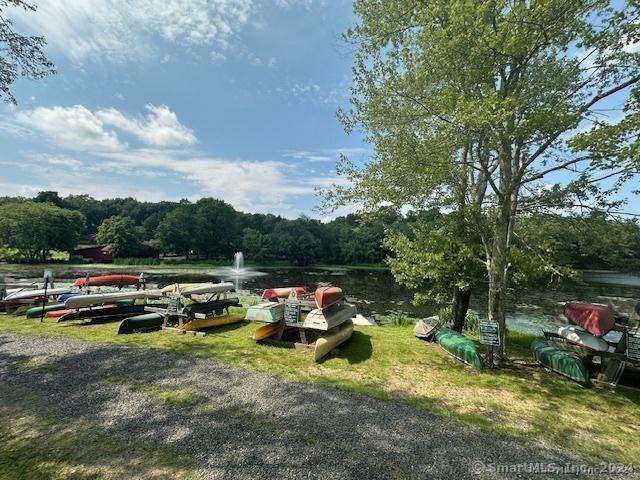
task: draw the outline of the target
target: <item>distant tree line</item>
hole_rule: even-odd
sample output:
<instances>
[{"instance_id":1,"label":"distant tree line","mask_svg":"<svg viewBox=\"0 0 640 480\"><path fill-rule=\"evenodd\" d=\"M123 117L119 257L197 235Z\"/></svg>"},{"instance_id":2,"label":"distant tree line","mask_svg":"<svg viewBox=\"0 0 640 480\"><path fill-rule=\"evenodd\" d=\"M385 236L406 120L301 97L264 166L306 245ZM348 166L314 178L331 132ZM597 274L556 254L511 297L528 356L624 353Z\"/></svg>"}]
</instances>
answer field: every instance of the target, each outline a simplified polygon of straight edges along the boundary
<instances>
[{"instance_id":1,"label":"distant tree line","mask_svg":"<svg viewBox=\"0 0 640 480\"><path fill-rule=\"evenodd\" d=\"M71 251L79 244L109 244L115 257L145 257L150 244L165 255L183 256L187 259L230 259L236 251L243 251L248 260L258 262L284 261L297 265L322 264L382 264L389 256L404 260L427 255L427 264L422 257L416 264L429 265L424 271L408 262L404 267L396 264L405 274L408 283L446 286L460 281L460 273L483 280L481 249L453 248L460 232L451 228L453 213L441 213L437 209L402 215L381 208L375 215L347 215L325 223L304 216L293 220L270 214L251 214L239 212L222 200L204 198L195 202L141 202L132 198L98 200L86 195L70 195L63 198L55 192L45 191L33 199L0 197L0 246L18 252L20 261L45 261L53 250ZM626 271L640 271L640 227L636 221L613 221L602 215L574 217L536 214L522 219L515 233L514 276L516 282L544 281L570 274L570 270L603 269ZM439 279L428 279L430 270L439 271Z\"/></svg>"}]
</instances>

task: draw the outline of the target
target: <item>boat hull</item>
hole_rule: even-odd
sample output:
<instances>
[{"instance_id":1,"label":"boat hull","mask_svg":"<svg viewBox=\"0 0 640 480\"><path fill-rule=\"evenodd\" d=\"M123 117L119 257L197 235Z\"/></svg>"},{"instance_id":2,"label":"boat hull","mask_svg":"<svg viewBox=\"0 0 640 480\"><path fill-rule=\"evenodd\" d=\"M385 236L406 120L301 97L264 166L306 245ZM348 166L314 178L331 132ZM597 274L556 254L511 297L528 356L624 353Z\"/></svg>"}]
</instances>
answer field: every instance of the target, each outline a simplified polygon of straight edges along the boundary
<instances>
[{"instance_id":1,"label":"boat hull","mask_svg":"<svg viewBox=\"0 0 640 480\"><path fill-rule=\"evenodd\" d=\"M419 320L414 327L414 335L419 338L426 339L433 337L440 326L440 322L438 316L434 316Z\"/></svg>"},{"instance_id":2,"label":"boat hull","mask_svg":"<svg viewBox=\"0 0 640 480\"><path fill-rule=\"evenodd\" d=\"M166 286L161 289L162 294L167 294L172 293L177 289L183 290L181 289L189 288L200 285L199 283L175 283Z\"/></svg>"},{"instance_id":3,"label":"boat hull","mask_svg":"<svg viewBox=\"0 0 640 480\"><path fill-rule=\"evenodd\" d=\"M145 305L128 305L126 306L104 307L97 306L91 309L87 309L75 310L58 318L57 322L62 322L74 320L92 319L93 320L103 320L118 319L133 315L145 313Z\"/></svg>"},{"instance_id":4,"label":"boat hull","mask_svg":"<svg viewBox=\"0 0 640 480\"><path fill-rule=\"evenodd\" d=\"M318 362L320 360L326 355L338 346L350 339L353 333L353 322L350 320L329 331L317 339L315 343L314 353L314 361Z\"/></svg>"},{"instance_id":5,"label":"boat hull","mask_svg":"<svg viewBox=\"0 0 640 480\"><path fill-rule=\"evenodd\" d=\"M459 360L479 370L484 370L484 362L474 342L465 337L461 334L445 327L440 327L435 334L435 338L442 348Z\"/></svg>"},{"instance_id":6,"label":"boat hull","mask_svg":"<svg viewBox=\"0 0 640 480\"><path fill-rule=\"evenodd\" d=\"M284 318L285 307L284 303L267 302L249 307L246 313L245 320L269 323L280 323Z\"/></svg>"},{"instance_id":7,"label":"boat hull","mask_svg":"<svg viewBox=\"0 0 640 480\"><path fill-rule=\"evenodd\" d=\"M38 289L36 290L23 290L17 291L8 295L4 299L4 301L9 302L19 300L23 300L40 298L44 297L45 293L45 289ZM67 293L71 293L69 288L53 288L51 289L47 289L46 292L47 297L56 296Z\"/></svg>"},{"instance_id":8,"label":"boat hull","mask_svg":"<svg viewBox=\"0 0 640 480\"><path fill-rule=\"evenodd\" d=\"M80 295L72 297L66 300L65 304L66 308L74 308L74 309L99 305L107 303L113 303L122 300L130 300L152 298L161 298L163 293L159 290L138 290L136 291L120 292L96 294Z\"/></svg>"},{"instance_id":9,"label":"boat hull","mask_svg":"<svg viewBox=\"0 0 640 480\"><path fill-rule=\"evenodd\" d=\"M281 327L281 325L277 324L268 324L260 327L255 331L251 338L255 341L258 341L266 339L276 334Z\"/></svg>"},{"instance_id":10,"label":"boat hull","mask_svg":"<svg viewBox=\"0 0 640 480\"><path fill-rule=\"evenodd\" d=\"M86 277L79 278L75 280L74 285L78 287L93 286L114 286L137 285L141 284L139 276L116 274L111 274L107 275L103 275L86 278Z\"/></svg>"},{"instance_id":11,"label":"boat hull","mask_svg":"<svg viewBox=\"0 0 640 480\"><path fill-rule=\"evenodd\" d=\"M180 291L181 295L185 296L203 294L212 294L229 292L234 290L234 284L229 282L215 283L209 282L211 283L205 283L185 288Z\"/></svg>"},{"instance_id":12,"label":"boat hull","mask_svg":"<svg viewBox=\"0 0 640 480\"><path fill-rule=\"evenodd\" d=\"M579 354L575 352L562 349L552 344L552 342L539 338L533 341L531 345L531 350L538 363L561 375L565 376L583 385L589 384L589 377L588 372Z\"/></svg>"},{"instance_id":13,"label":"boat hull","mask_svg":"<svg viewBox=\"0 0 640 480\"><path fill-rule=\"evenodd\" d=\"M154 330L161 328L164 321L164 315L157 313L148 313L145 314L127 318L122 321L119 327L118 334L128 334Z\"/></svg>"},{"instance_id":14,"label":"boat hull","mask_svg":"<svg viewBox=\"0 0 640 480\"><path fill-rule=\"evenodd\" d=\"M608 351L609 347L606 341L600 337L592 335L581 328L576 326L564 326L557 329L557 334L571 343L598 352L604 352Z\"/></svg>"},{"instance_id":15,"label":"boat hull","mask_svg":"<svg viewBox=\"0 0 640 480\"><path fill-rule=\"evenodd\" d=\"M27 318L38 318L42 315L43 307L41 306L35 306L37 307L32 307L27 310L25 314ZM56 303L50 304L45 305L44 310L45 313L61 310L63 310L66 308L64 303Z\"/></svg>"},{"instance_id":16,"label":"boat hull","mask_svg":"<svg viewBox=\"0 0 640 480\"><path fill-rule=\"evenodd\" d=\"M307 291L306 287L300 286L294 287L288 287L270 288L263 291L262 298L264 300L279 298L288 298L293 290L298 295L306 295Z\"/></svg>"},{"instance_id":17,"label":"boat hull","mask_svg":"<svg viewBox=\"0 0 640 480\"><path fill-rule=\"evenodd\" d=\"M317 288L314 294L316 305L318 309L324 309L329 307L341 301L343 297L343 293L341 288L332 286L328 286L326 287L321 287Z\"/></svg>"},{"instance_id":18,"label":"boat hull","mask_svg":"<svg viewBox=\"0 0 640 480\"><path fill-rule=\"evenodd\" d=\"M323 310L319 309L315 309L308 313L302 323L302 328L307 328L327 331L350 320L357 314L357 310L354 305L344 302L345 303L336 304Z\"/></svg>"},{"instance_id":19,"label":"boat hull","mask_svg":"<svg viewBox=\"0 0 640 480\"><path fill-rule=\"evenodd\" d=\"M240 322L244 320L244 314L231 314L201 319L194 319L183 324L180 330L184 332L190 331L194 331L203 329L231 324Z\"/></svg>"},{"instance_id":20,"label":"boat hull","mask_svg":"<svg viewBox=\"0 0 640 480\"><path fill-rule=\"evenodd\" d=\"M594 335L601 336L606 334L614 327L615 321L615 314L610 308L605 305L599 304L594 304L586 302L567 302L564 307L564 315L570 322L583 328L588 332Z\"/></svg>"}]
</instances>

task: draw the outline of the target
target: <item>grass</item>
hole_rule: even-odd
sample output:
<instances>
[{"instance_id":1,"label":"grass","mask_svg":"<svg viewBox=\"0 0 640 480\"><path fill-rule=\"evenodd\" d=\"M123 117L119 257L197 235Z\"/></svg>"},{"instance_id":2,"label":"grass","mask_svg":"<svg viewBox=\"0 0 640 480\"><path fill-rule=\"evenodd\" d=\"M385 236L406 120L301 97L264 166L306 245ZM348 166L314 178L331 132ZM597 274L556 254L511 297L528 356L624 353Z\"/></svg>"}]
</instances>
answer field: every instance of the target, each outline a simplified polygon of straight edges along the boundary
<instances>
[{"instance_id":1,"label":"grass","mask_svg":"<svg viewBox=\"0 0 640 480\"><path fill-rule=\"evenodd\" d=\"M239 324L222 327L206 337L181 336L165 331L120 336L116 335L118 323L95 325L66 325L26 320L22 317L0 316L0 331L28 334L62 335L81 339L157 349L162 351L213 359L238 367L274 373L290 380L317 383L385 399L396 399L468 426L531 441L543 442L580 455L584 460L629 463L636 461L640 454L638 408L640 404L640 396L634 393L594 388L585 388L537 366L529 351L530 336L514 333L508 335L510 362L498 371L477 373L463 366L436 345L423 342L413 337L411 327L357 327L351 340L320 364L314 363L310 355L294 350L256 345L247 338L258 326L254 324Z\"/></svg>"},{"instance_id":2,"label":"grass","mask_svg":"<svg viewBox=\"0 0 640 480\"><path fill-rule=\"evenodd\" d=\"M0 419L0 436L2 443L0 450L0 480L25 480L63 479L74 480L135 478L152 480L167 479L178 479L185 480L197 478L193 459L166 446L131 438L126 438L113 435L87 420L63 421L50 415L44 399L31 396L25 391L0 385Z\"/></svg>"}]
</instances>

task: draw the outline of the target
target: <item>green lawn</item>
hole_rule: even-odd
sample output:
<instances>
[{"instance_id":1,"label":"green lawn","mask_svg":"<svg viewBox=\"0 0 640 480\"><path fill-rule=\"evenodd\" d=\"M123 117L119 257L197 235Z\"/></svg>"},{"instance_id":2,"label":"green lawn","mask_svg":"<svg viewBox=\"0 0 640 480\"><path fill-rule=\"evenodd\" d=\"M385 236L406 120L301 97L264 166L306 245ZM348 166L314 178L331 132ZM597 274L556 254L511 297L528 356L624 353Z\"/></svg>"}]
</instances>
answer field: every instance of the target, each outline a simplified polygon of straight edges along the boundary
<instances>
[{"instance_id":1,"label":"green lawn","mask_svg":"<svg viewBox=\"0 0 640 480\"><path fill-rule=\"evenodd\" d=\"M315 364L309 355L300 351L257 345L247 338L258 326L254 324L240 324L223 327L204 337L180 335L165 331L121 336L116 335L118 323L92 325L41 323L21 317L0 316L0 331L29 334L63 335L80 339L152 348L175 353L213 359L242 368L271 372L292 380L318 383L386 399L398 399L439 415L473 427L549 444L581 455L585 460L630 463L640 458L640 421L638 417L640 394L596 388L586 388L542 369L533 362L528 346L532 337L511 333L508 338L510 363L498 371L477 373L460 364L435 344L429 344L415 338L408 327L357 327L352 339L341 347L337 355L327 357L323 363ZM150 388L143 385L132 385L131 388Z\"/></svg>"}]
</instances>

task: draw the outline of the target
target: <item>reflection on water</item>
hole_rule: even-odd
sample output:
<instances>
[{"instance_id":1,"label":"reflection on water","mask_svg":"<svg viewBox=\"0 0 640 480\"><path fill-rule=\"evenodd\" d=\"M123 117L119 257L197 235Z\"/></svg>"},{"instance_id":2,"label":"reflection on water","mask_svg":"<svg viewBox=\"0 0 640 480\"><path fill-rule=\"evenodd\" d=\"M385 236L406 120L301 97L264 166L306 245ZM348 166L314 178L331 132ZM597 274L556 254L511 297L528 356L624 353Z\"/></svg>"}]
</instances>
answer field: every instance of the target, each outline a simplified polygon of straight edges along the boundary
<instances>
[{"instance_id":1,"label":"reflection on water","mask_svg":"<svg viewBox=\"0 0 640 480\"><path fill-rule=\"evenodd\" d=\"M330 283L342 287L349 299L357 305L359 311L366 316L379 318L395 311L401 311L416 317L424 317L437 313L437 308L432 306L412 306L412 292L397 285L388 270L369 270L329 267L308 269L284 268L272 269L260 268L266 275L242 279L242 288L257 292L268 287L301 285L312 289L321 284ZM509 293L507 322L510 329L539 334L542 328L549 328L561 324L556 318L563 303L569 300L581 300L612 304L619 311L629 313L640 299L640 277L610 272L589 272L585 277L587 284L583 285L566 286L558 290L545 290L537 289L513 291ZM228 269L213 272L207 266L190 268L165 266L143 267L119 267L114 265L100 268L104 271L144 271L149 283L156 283L161 286L175 282L199 282L228 277ZM43 267L0 265L0 277L9 276L19 279L35 279L41 282ZM89 267L80 265L54 265L53 269L58 283L63 284L77 277L85 276ZM472 298L471 308L479 312L481 317L486 313L486 292L478 290Z\"/></svg>"}]
</instances>

